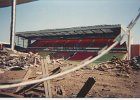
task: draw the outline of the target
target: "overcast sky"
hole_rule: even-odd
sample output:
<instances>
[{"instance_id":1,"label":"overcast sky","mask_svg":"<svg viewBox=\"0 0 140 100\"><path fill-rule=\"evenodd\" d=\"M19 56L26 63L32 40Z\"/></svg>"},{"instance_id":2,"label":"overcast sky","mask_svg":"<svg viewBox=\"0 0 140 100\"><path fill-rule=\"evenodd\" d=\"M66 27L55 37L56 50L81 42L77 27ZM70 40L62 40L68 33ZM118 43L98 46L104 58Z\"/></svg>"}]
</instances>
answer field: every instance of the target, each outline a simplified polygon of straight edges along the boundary
<instances>
[{"instance_id":1,"label":"overcast sky","mask_svg":"<svg viewBox=\"0 0 140 100\"><path fill-rule=\"evenodd\" d=\"M101 25L105 24L109 25L116 24L120 24L125 27L130 23L130 21L136 17L138 13L138 9L140 8L140 0L40 0L38 1L26 4L18 5L17 8L17 15L16 30L17 32L28 31L40 30L45 29L64 28L80 26L86 26ZM0 41L7 42L9 42L10 30L10 14L11 8L9 7L5 7L7 8L0 8ZM134 43L139 44L140 44L140 18L137 23L132 30L132 31L134 38Z\"/></svg>"}]
</instances>

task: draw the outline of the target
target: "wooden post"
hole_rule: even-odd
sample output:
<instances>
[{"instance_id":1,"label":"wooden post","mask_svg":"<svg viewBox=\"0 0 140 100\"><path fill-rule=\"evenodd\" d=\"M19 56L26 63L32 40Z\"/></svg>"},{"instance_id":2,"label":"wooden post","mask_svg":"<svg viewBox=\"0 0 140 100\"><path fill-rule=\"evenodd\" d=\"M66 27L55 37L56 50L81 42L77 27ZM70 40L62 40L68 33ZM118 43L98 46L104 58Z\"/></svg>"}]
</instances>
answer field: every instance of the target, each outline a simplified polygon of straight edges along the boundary
<instances>
[{"instance_id":1,"label":"wooden post","mask_svg":"<svg viewBox=\"0 0 140 100\"><path fill-rule=\"evenodd\" d=\"M49 79L48 81L44 81L45 95L47 97L52 97L50 83ZM49 77L49 75L47 65L47 63L45 59L41 59L41 64L43 75L48 74Z\"/></svg>"},{"instance_id":2,"label":"wooden post","mask_svg":"<svg viewBox=\"0 0 140 100\"><path fill-rule=\"evenodd\" d=\"M37 64L37 59L35 55L34 62L34 66L38 65Z\"/></svg>"},{"instance_id":3,"label":"wooden post","mask_svg":"<svg viewBox=\"0 0 140 100\"><path fill-rule=\"evenodd\" d=\"M50 80L47 81L48 89L48 94L50 98L52 97L52 93L51 88ZM49 76L48 66L48 62L46 58L45 61L45 67L44 65L46 73L44 74L47 74Z\"/></svg>"}]
</instances>

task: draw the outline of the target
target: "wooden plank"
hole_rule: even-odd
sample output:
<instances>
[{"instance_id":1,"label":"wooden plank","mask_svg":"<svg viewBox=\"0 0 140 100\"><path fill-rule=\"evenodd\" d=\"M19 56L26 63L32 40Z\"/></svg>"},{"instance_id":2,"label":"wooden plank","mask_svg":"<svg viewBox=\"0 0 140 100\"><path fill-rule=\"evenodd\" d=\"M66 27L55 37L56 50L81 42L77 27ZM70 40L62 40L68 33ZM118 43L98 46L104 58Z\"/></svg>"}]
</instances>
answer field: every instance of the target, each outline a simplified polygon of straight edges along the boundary
<instances>
[{"instance_id":1,"label":"wooden plank","mask_svg":"<svg viewBox=\"0 0 140 100\"><path fill-rule=\"evenodd\" d=\"M41 84L42 83L37 83L39 84L34 84L28 85L24 87L17 92L15 93L17 94L21 93L19 94L25 93L35 88Z\"/></svg>"},{"instance_id":2,"label":"wooden plank","mask_svg":"<svg viewBox=\"0 0 140 100\"><path fill-rule=\"evenodd\" d=\"M49 74L47 66L47 61L46 60L48 59L41 59L41 67L43 75L46 75L44 76L48 75L49 77ZM50 85L50 81L45 82L47 81L43 82L44 84L45 92L45 96L48 97L52 97L52 94L50 86L51 87ZM41 84L42 82L41 83L33 84L23 87L25 88L19 89L21 90L15 93L22 93L27 92ZM38 77L34 79L39 79L42 77L38 76ZM53 73L54 75L57 71Z\"/></svg>"},{"instance_id":3,"label":"wooden plank","mask_svg":"<svg viewBox=\"0 0 140 100\"><path fill-rule=\"evenodd\" d=\"M45 95L47 97L52 97L50 85L50 81L48 80L49 81L44 81ZM43 59L41 60L41 64L43 75L48 74L49 77L49 75L47 65L47 60Z\"/></svg>"},{"instance_id":4,"label":"wooden plank","mask_svg":"<svg viewBox=\"0 0 140 100\"><path fill-rule=\"evenodd\" d=\"M95 83L97 81L93 80L95 79L91 77L89 78L88 79L80 91L77 95L78 99L79 98L85 97Z\"/></svg>"},{"instance_id":5,"label":"wooden plank","mask_svg":"<svg viewBox=\"0 0 140 100\"><path fill-rule=\"evenodd\" d=\"M47 82L48 94L48 95L51 99L52 95L50 80L49 79ZM45 69L45 75L46 73L49 77L48 65L48 62L46 58L45 60L45 67L44 65Z\"/></svg>"},{"instance_id":6,"label":"wooden plank","mask_svg":"<svg viewBox=\"0 0 140 100\"><path fill-rule=\"evenodd\" d=\"M37 58L35 56L34 61L35 59L34 64L36 67L37 63Z\"/></svg>"},{"instance_id":7,"label":"wooden plank","mask_svg":"<svg viewBox=\"0 0 140 100\"><path fill-rule=\"evenodd\" d=\"M0 92L0 97L14 97L19 98L23 98L24 96L19 95L11 93L5 92Z\"/></svg>"},{"instance_id":8,"label":"wooden plank","mask_svg":"<svg viewBox=\"0 0 140 100\"><path fill-rule=\"evenodd\" d=\"M52 70L50 75L52 75L60 73L62 71L60 67L55 68L53 71Z\"/></svg>"},{"instance_id":9,"label":"wooden plank","mask_svg":"<svg viewBox=\"0 0 140 100\"><path fill-rule=\"evenodd\" d=\"M21 94L29 91L34 88L35 88L41 84L43 82L40 82L40 83L28 85L27 86L23 86L25 87L23 88L19 91L15 93L19 93L18 94L20 93ZM34 79L40 79L42 77L40 76L39 76Z\"/></svg>"},{"instance_id":10,"label":"wooden plank","mask_svg":"<svg viewBox=\"0 0 140 100\"><path fill-rule=\"evenodd\" d=\"M41 68L44 76L46 72L45 73L45 68L44 65L45 67L44 60L44 59L41 59ZM47 85L47 81L44 81L45 96L48 97L49 97L47 88L48 86Z\"/></svg>"},{"instance_id":11,"label":"wooden plank","mask_svg":"<svg viewBox=\"0 0 140 100\"><path fill-rule=\"evenodd\" d=\"M42 82L41 83L33 84L26 86L16 93L21 93L21 94L29 91L35 88L41 84ZM50 75L53 75L59 73L61 70L59 66L58 68L54 69ZM39 76L34 79L40 79L42 77Z\"/></svg>"},{"instance_id":12,"label":"wooden plank","mask_svg":"<svg viewBox=\"0 0 140 100\"><path fill-rule=\"evenodd\" d=\"M29 79L30 76L32 72L33 71L29 68L24 77L22 82L23 82ZM16 90L16 92L17 92L23 88L25 86L20 86L22 87L18 87Z\"/></svg>"},{"instance_id":13,"label":"wooden plank","mask_svg":"<svg viewBox=\"0 0 140 100\"><path fill-rule=\"evenodd\" d=\"M18 79L14 80L0 80L0 84L12 84L22 82L22 79Z\"/></svg>"}]
</instances>

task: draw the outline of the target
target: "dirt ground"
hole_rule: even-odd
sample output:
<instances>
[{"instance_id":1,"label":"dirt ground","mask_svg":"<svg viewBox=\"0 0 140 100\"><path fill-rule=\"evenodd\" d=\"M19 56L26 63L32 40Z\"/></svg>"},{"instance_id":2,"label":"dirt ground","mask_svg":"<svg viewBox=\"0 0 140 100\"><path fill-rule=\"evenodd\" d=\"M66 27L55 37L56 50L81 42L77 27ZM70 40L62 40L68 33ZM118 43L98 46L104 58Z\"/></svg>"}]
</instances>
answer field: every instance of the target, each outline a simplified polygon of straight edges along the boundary
<instances>
[{"instance_id":1,"label":"dirt ground","mask_svg":"<svg viewBox=\"0 0 140 100\"><path fill-rule=\"evenodd\" d=\"M85 97L90 98L99 98L108 97L108 98L112 97L119 98L119 97L124 98L128 97L133 98L140 98L140 71L138 70L130 69L128 73L124 71L121 71L115 68L111 69L101 70L97 69L85 68L84 68L77 71L71 73L64 76L59 77L54 79L50 81L53 98L57 98L55 97L62 98L75 98L88 79L89 77L94 78L95 82L90 90ZM26 72L26 70L22 70L18 71L6 71L5 73L1 74L0 75L0 83L1 83L7 80L19 80L23 78ZM26 93L22 94L25 97L44 97L44 89L42 85L39 85L41 86ZM38 67L34 67L36 68L32 68L32 72L31 79L39 75L35 74L40 71L40 68ZM16 88L11 88L13 89L0 90L2 92L10 92L14 93L14 92ZM49 72L58 67L59 65L54 66L54 65L50 66L49 67ZM59 66L62 70L63 71L68 69L68 67L64 67Z\"/></svg>"}]
</instances>

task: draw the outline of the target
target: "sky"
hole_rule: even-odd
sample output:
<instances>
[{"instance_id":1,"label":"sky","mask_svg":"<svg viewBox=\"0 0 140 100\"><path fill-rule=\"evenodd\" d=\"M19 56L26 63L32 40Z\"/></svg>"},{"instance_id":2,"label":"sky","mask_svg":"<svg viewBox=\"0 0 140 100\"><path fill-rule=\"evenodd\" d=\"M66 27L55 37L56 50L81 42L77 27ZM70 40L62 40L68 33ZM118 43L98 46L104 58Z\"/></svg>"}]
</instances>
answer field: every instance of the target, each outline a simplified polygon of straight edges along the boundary
<instances>
[{"instance_id":1,"label":"sky","mask_svg":"<svg viewBox=\"0 0 140 100\"><path fill-rule=\"evenodd\" d=\"M138 14L138 10L140 7L140 0L39 0L34 2L18 5L17 4L16 25L16 32L32 31L39 30L48 29L65 28L81 26L85 26L104 25L109 25L120 24L124 27L126 28L133 18L134 19ZM10 38L10 25L11 7L8 7L4 8L0 8L0 41L5 42L9 42ZM138 21L131 31L134 38L134 43L136 44L140 44L140 18Z\"/></svg>"}]
</instances>

